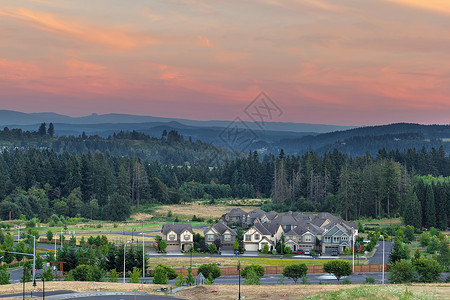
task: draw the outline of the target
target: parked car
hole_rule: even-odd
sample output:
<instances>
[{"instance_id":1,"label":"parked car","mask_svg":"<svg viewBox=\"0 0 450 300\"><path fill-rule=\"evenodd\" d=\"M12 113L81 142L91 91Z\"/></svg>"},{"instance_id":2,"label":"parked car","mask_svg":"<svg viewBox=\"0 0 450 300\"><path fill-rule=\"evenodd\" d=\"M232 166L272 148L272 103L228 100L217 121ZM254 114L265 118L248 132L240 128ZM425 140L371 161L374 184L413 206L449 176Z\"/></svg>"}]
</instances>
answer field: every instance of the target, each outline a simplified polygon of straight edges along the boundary
<instances>
[{"instance_id":1,"label":"parked car","mask_svg":"<svg viewBox=\"0 0 450 300\"><path fill-rule=\"evenodd\" d=\"M338 250L332 250L331 255L334 256L338 256L339 254Z\"/></svg>"},{"instance_id":2,"label":"parked car","mask_svg":"<svg viewBox=\"0 0 450 300\"><path fill-rule=\"evenodd\" d=\"M301 249L297 250L297 252L298 255L303 255L304 253L305 252Z\"/></svg>"},{"instance_id":3,"label":"parked car","mask_svg":"<svg viewBox=\"0 0 450 300\"><path fill-rule=\"evenodd\" d=\"M311 255L311 250L309 249L305 249L304 252L305 255Z\"/></svg>"}]
</instances>

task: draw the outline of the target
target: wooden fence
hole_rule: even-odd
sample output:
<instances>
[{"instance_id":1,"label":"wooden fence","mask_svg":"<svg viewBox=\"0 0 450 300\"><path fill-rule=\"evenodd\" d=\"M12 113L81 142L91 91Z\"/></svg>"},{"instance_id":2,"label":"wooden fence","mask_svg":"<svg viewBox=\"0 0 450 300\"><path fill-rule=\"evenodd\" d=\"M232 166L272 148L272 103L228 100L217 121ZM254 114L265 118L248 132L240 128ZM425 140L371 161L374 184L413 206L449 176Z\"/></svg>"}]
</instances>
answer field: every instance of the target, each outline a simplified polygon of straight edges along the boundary
<instances>
[{"instance_id":1,"label":"wooden fence","mask_svg":"<svg viewBox=\"0 0 450 300\"><path fill-rule=\"evenodd\" d=\"M371 273L382 272L383 264L375 264L373 265L355 265L355 273ZM263 268L265 269L265 274L282 274L284 267L282 266L267 266ZM220 269L222 275L238 275L239 273L235 267L224 267ZM308 273L325 273L322 265L308 265ZM189 275L187 269L175 269L177 274L182 274L185 276ZM198 272L198 268L192 268L192 274L197 277ZM389 269L388 266L386 263L384 266L386 273Z\"/></svg>"}]
</instances>

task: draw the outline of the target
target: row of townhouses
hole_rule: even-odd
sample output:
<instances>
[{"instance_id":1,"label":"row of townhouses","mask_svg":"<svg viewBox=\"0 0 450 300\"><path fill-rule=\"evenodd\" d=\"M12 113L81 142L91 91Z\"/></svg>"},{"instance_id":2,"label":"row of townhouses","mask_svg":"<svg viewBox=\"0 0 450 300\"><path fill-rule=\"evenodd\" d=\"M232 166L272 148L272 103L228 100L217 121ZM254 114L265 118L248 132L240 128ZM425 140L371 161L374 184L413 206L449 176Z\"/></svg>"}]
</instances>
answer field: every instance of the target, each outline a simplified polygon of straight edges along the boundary
<instances>
[{"instance_id":1,"label":"row of townhouses","mask_svg":"<svg viewBox=\"0 0 450 300\"><path fill-rule=\"evenodd\" d=\"M324 255L328 255L335 251L342 253L346 247L351 248L353 239L358 233L356 224L345 221L329 213L305 214L294 212L278 213L273 211L268 212L258 209L248 212L236 207L219 220L220 221L204 231L205 241L207 245L220 241L221 250L232 250L236 235L235 226L240 226L248 229L244 232L243 243L246 251L258 251L263 249L266 244L270 250L275 248L277 243L284 237L285 245L290 247L292 251L309 249L321 251ZM163 225L162 232L162 237L168 244L167 250L188 250L193 244L193 230L190 224Z\"/></svg>"}]
</instances>

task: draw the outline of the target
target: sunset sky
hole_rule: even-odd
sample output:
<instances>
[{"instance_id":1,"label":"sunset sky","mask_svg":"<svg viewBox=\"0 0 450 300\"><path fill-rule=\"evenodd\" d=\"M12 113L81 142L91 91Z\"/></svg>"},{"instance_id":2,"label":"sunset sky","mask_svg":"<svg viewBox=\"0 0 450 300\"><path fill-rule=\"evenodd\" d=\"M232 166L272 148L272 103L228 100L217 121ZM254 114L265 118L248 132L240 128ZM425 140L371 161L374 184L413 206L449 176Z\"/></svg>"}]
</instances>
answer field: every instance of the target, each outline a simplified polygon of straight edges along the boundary
<instances>
[{"instance_id":1,"label":"sunset sky","mask_svg":"<svg viewBox=\"0 0 450 300\"><path fill-rule=\"evenodd\" d=\"M261 91L265 91L284 112L276 121L353 125L366 125L405 122L450 124L450 0L249 0L182 0L0 0L0 108L28 112L49 111L76 116L98 113L124 113L205 120L230 120L236 117L247 119L243 110Z\"/></svg>"}]
</instances>

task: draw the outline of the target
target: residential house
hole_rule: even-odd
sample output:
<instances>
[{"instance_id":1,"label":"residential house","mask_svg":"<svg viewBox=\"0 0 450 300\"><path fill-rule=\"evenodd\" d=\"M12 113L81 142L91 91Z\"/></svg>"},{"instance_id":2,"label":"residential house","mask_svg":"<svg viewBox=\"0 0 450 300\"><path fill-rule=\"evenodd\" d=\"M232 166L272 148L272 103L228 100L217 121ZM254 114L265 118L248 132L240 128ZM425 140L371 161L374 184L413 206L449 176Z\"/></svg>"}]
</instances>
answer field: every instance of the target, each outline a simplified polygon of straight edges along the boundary
<instances>
[{"instance_id":1,"label":"residential house","mask_svg":"<svg viewBox=\"0 0 450 300\"><path fill-rule=\"evenodd\" d=\"M220 250L233 250L233 244L236 238L236 232L225 224L221 219L220 221L204 231L205 243L208 247L211 244L220 244Z\"/></svg>"},{"instance_id":2,"label":"residential house","mask_svg":"<svg viewBox=\"0 0 450 300\"><path fill-rule=\"evenodd\" d=\"M325 232L322 236L322 251L323 255L330 255L335 249L339 253L343 253L346 247L351 248L352 246L352 239L358 234L357 229L353 228L349 224L345 222L341 222L334 225Z\"/></svg>"},{"instance_id":3,"label":"residential house","mask_svg":"<svg viewBox=\"0 0 450 300\"><path fill-rule=\"evenodd\" d=\"M317 246L319 245L318 241L320 241L324 232L324 230L308 222L304 221L296 223L294 228L288 232L285 233L285 245L290 247L293 252L301 249L302 250L308 249L313 250L322 250Z\"/></svg>"},{"instance_id":4,"label":"residential house","mask_svg":"<svg viewBox=\"0 0 450 300\"><path fill-rule=\"evenodd\" d=\"M228 224L238 224L242 227L244 227L250 224L250 218L249 214L240 208L234 208L228 213L224 216L224 221Z\"/></svg>"},{"instance_id":5,"label":"residential house","mask_svg":"<svg viewBox=\"0 0 450 300\"><path fill-rule=\"evenodd\" d=\"M161 230L162 238L167 244L166 250L179 250L183 251L188 250L193 246L193 235L194 235L191 224L164 224Z\"/></svg>"},{"instance_id":6,"label":"residential house","mask_svg":"<svg viewBox=\"0 0 450 300\"><path fill-rule=\"evenodd\" d=\"M245 250L248 251L255 251L262 250L267 243L270 251L276 247L277 237L281 237L283 230L281 226L275 223L265 223L257 222L244 233L243 241Z\"/></svg>"}]
</instances>

